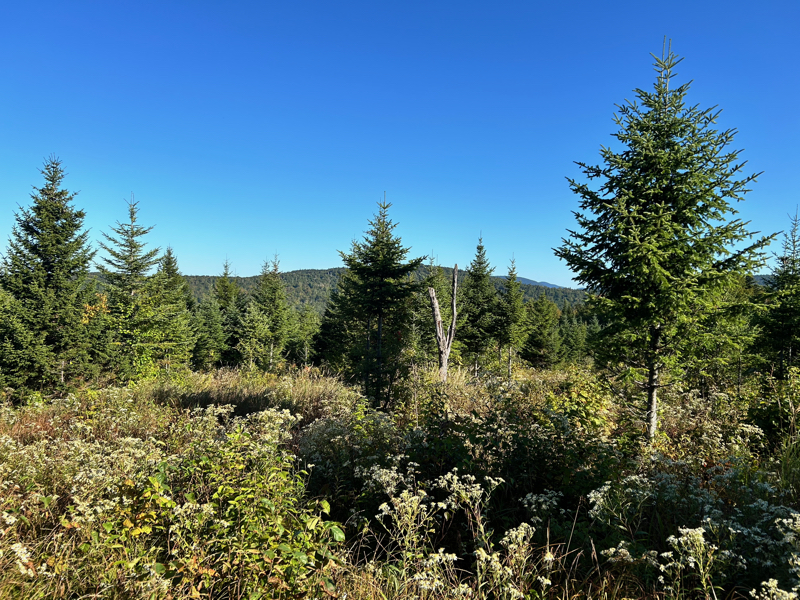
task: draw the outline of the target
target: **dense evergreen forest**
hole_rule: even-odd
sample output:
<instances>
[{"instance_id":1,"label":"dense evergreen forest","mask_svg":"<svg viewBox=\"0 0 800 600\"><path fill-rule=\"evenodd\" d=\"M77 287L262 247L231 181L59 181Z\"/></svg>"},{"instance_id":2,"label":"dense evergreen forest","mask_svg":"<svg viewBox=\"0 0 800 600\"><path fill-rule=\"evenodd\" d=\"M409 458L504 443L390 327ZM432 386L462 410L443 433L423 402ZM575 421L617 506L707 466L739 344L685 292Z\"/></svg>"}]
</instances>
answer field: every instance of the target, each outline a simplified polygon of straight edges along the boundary
<instances>
[{"instance_id":1,"label":"dense evergreen forest","mask_svg":"<svg viewBox=\"0 0 800 600\"><path fill-rule=\"evenodd\" d=\"M151 247L136 203L92 245L60 159L47 158L28 204L20 208L0 268L0 593L2 598L526 598L796 598L800 587L800 357L800 217L789 217L770 273L756 280L776 235L754 238L732 208L756 182L732 145L735 132L715 130L716 113L688 103L689 85L672 82L677 57L670 53L656 60L656 84L617 109L619 151L603 147L600 166L579 162L585 178L568 182L580 202L575 225L556 250L586 291L524 284L513 260L501 268L489 264L482 238L467 266L438 266L404 246L388 202L380 202L362 237L341 253L342 267L282 273L277 258L266 261L257 277L237 277L227 261L217 277L183 276L174 250Z\"/></svg>"},{"instance_id":2,"label":"dense evergreen forest","mask_svg":"<svg viewBox=\"0 0 800 600\"><path fill-rule=\"evenodd\" d=\"M309 305L322 316L331 293L336 287L338 281L345 269L340 267L329 269L309 269L281 272L280 276L285 288L287 302L295 308L300 308L304 305ZM549 285L541 285L537 283L525 283L523 278L519 278L524 301L534 300L543 295L554 302L561 309L569 306L582 304L585 298L584 291ZM195 299L199 301L213 293L216 276L205 276L188 275L184 276ZM253 293L259 277L234 277L230 278L246 293ZM424 282L430 272L430 266L422 265L414 275L417 281ZM506 277L492 277L492 281L499 294ZM452 274L452 267L443 267L445 277L450 278ZM464 280L467 274L462 271L459 275L459 283Z\"/></svg>"}]
</instances>

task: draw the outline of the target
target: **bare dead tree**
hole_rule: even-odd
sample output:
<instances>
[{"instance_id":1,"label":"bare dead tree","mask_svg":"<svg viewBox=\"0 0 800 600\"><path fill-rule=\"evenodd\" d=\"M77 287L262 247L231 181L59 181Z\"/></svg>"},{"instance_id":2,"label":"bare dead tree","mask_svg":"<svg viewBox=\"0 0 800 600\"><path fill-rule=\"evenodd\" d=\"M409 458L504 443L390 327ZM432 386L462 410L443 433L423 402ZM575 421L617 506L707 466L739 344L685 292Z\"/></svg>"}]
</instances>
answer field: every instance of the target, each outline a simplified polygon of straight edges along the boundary
<instances>
[{"instance_id":1,"label":"bare dead tree","mask_svg":"<svg viewBox=\"0 0 800 600\"><path fill-rule=\"evenodd\" d=\"M452 321L446 336L445 335L438 301L434 287L428 287L435 326L435 332L439 356L439 371L440 379L443 383L447 381L449 355L456 331L456 319L457 315L456 304L457 280L458 268L456 263L453 271L452 294Z\"/></svg>"}]
</instances>

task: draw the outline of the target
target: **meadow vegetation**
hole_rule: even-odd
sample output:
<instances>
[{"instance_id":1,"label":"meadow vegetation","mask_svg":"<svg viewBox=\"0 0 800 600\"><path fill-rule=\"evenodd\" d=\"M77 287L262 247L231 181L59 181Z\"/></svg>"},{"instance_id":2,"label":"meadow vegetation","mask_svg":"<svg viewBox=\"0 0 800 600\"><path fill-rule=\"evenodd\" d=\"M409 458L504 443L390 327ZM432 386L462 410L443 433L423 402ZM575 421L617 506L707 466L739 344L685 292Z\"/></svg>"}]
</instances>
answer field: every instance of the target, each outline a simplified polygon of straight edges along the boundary
<instances>
[{"instance_id":1,"label":"meadow vegetation","mask_svg":"<svg viewBox=\"0 0 800 600\"><path fill-rule=\"evenodd\" d=\"M366 598L511 598L740 597L789 598L798 584L800 454L794 429L800 383L797 371L786 382L755 378L740 396L719 392L709 399L676 387L664 393L662 433L648 446L626 400L588 368L538 370L517 366L510 381L487 370L478 377L458 368L443 385L435 368L421 370L404 384L403 399L392 412L377 410L356 390L314 368L286 369L276 373L236 370L164 375L128 386L80 390L61 399L32 398L17 407L5 402L0 420L0 483L2 490L0 553L0 598L285 598L303 596Z\"/></svg>"}]
</instances>

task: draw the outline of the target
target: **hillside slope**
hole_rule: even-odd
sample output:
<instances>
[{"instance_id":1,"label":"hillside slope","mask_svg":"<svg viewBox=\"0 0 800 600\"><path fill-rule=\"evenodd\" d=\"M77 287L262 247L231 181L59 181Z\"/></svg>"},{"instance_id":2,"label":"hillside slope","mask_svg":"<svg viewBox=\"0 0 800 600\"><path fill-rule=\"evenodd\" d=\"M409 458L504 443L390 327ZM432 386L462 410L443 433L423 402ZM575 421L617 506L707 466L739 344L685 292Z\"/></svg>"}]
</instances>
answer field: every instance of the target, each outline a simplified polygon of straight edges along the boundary
<instances>
[{"instance_id":1,"label":"hillside slope","mask_svg":"<svg viewBox=\"0 0 800 600\"><path fill-rule=\"evenodd\" d=\"M306 269L281 273L281 277L284 282L288 301L295 306L308 304L321 314L344 269L340 267L328 269ZM573 304L582 303L585 295L582 290L534 285L523 283L521 287L526 301L536 298L543 294L561 307L568 303ZM211 293L216 276L187 275L186 278L195 296L199 299ZM249 292L254 288L257 276L233 278L241 288ZM493 277L494 284L498 289L502 288L505 277ZM421 278L427 274L427 267L421 267L417 276ZM448 278L452 276L452 268L443 268ZM466 273L459 271L459 281L463 280Z\"/></svg>"}]
</instances>

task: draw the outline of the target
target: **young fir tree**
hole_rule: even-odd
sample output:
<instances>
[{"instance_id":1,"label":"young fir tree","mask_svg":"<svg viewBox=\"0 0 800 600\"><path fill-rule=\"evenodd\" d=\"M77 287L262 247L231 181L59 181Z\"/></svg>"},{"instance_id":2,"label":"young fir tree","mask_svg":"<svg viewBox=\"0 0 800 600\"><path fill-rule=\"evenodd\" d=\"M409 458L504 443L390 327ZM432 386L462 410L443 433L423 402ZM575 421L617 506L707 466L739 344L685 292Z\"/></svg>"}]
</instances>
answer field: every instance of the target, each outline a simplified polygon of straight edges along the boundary
<instances>
[{"instance_id":1,"label":"young fir tree","mask_svg":"<svg viewBox=\"0 0 800 600\"><path fill-rule=\"evenodd\" d=\"M197 333L197 337L193 351L192 363L195 369L207 370L221 363L226 337L223 328L223 316L216 299L212 297L207 297L200 302L194 314L194 328Z\"/></svg>"},{"instance_id":2,"label":"young fir tree","mask_svg":"<svg viewBox=\"0 0 800 600\"><path fill-rule=\"evenodd\" d=\"M762 332L759 345L777 377L785 378L790 367L800 365L800 286L800 222L797 211L790 219L790 228L784 235L781 253L775 256L776 262L766 283L768 294L768 310L760 321Z\"/></svg>"},{"instance_id":3,"label":"young fir tree","mask_svg":"<svg viewBox=\"0 0 800 600\"><path fill-rule=\"evenodd\" d=\"M702 397L707 398L716 391L740 390L743 371L762 366L751 351L759 331L756 321L756 300L763 292L757 288L751 277L732 278L727 284L712 291L706 300L712 309L698 314L693 327L694 333L681 350L682 359L683 381L686 387L700 392Z\"/></svg>"},{"instance_id":4,"label":"young fir tree","mask_svg":"<svg viewBox=\"0 0 800 600\"><path fill-rule=\"evenodd\" d=\"M290 310L290 318L289 335L287 341L287 358L297 364L308 365L313 357L313 341L320 328L320 318L317 312L308 304L304 304L301 308Z\"/></svg>"},{"instance_id":5,"label":"young fir tree","mask_svg":"<svg viewBox=\"0 0 800 600\"><path fill-rule=\"evenodd\" d=\"M268 370L272 370L280 358L289 335L290 321L290 309L287 302L284 286L280 276L279 263L277 256L271 261L265 261L260 274L257 280L255 289L252 295L253 301L267 319L267 336L265 343L268 352L268 356L264 366Z\"/></svg>"},{"instance_id":6,"label":"young fir tree","mask_svg":"<svg viewBox=\"0 0 800 600\"><path fill-rule=\"evenodd\" d=\"M225 337L225 342L221 358L222 365L233 366L240 364L242 357L238 349L240 338L241 323L247 303L245 295L234 279L233 281L230 262L226 259L223 266L223 272L214 282L214 295L222 315L222 324Z\"/></svg>"},{"instance_id":7,"label":"young fir tree","mask_svg":"<svg viewBox=\"0 0 800 600\"><path fill-rule=\"evenodd\" d=\"M270 320L257 302L250 302L247 306L241 319L240 332L237 348L241 355L243 363L251 370L257 367L266 370L269 366L270 357L269 353L271 333L270 328Z\"/></svg>"},{"instance_id":8,"label":"young fir tree","mask_svg":"<svg viewBox=\"0 0 800 600\"><path fill-rule=\"evenodd\" d=\"M32 205L18 212L7 252L3 258L0 285L16 300L13 304L17 313L14 327L15 335L22 335L30 345L28 350L22 349L1 359L8 369L18 372L14 379L16 385L48 390L54 388L65 389L70 382L87 374L92 339L83 320L84 307L94 298L94 288L88 281L89 266L94 254L87 241L87 231L82 230L85 213L71 205L75 195L61 187L65 175L59 159L52 157L46 160L42 172L45 184L31 193Z\"/></svg>"},{"instance_id":9,"label":"young fir tree","mask_svg":"<svg viewBox=\"0 0 800 600\"><path fill-rule=\"evenodd\" d=\"M355 286L355 282L351 283L352 275L346 270L341 276L336 287L332 290L320 322L319 329L314 335L312 347L316 361L334 372L341 373L351 378L355 376L356 368L361 359L361 338L363 324L356 320L358 313L357 308L350 303L352 292L340 293L340 290L349 290Z\"/></svg>"},{"instance_id":10,"label":"young fir tree","mask_svg":"<svg viewBox=\"0 0 800 600\"><path fill-rule=\"evenodd\" d=\"M586 362L589 355L589 334L587 325L579 315L578 310L568 305L562 312L559 321L559 336L561 340L561 358L564 362L573 364Z\"/></svg>"},{"instance_id":11,"label":"young fir tree","mask_svg":"<svg viewBox=\"0 0 800 600\"><path fill-rule=\"evenodd\" d=\"M219 277L214 280L214 293L219 307L223 312L228 311L236 306L242 293L236 281L232 280L232 274L230 262L226 259L223 265L223 272Z\"/></svg>"},{"instance_id":12,"label":"young fir tree","mask_svg":"<svg viewBox=\"0 0 800 600\"><path fill-rule=\"evenodd\" d=\"M154 313L154 332L157 332L158 359L162 366L170 368L190 365L197 336L192 315L195 302L190 290L188 284L179 271L177 259L169 246L158 263L158 269L151 283L156 309Z\"/></svg>"},{"instance_id":13,"label":"young fir tree","mask_svg":"<svg viewBox=\"0 0 800 600\"><path fill-rule=\"evenodd\" d=\"M107 288L110 309L114 324L115 367L122 379L131 379L154 371L160 353L158 347L162 337L159 327L163 322L156 286L152 285L150 270L159 263L159 247L148 250L143 239L154 227L144 227L138 224L138 203L132 200L128 204L129 221L125 223L117 222L116 226L111 228L114 235L103 233L105 241L99 244L107 255L98 267Z\"/></svg>"},{"instance_id":14,"label":"young fir tree","mask_svg":"<svg viewBox=\"0 0 800 600\"><path fill-rule=\"evenodd\" d=\"M563 352L559 324L561 313L557 305L543 294L525 305L526 313L526 324L527 336L521 351L521 356L533 366L539 368L552 368L561 362Z\"/></svg>"},{"instance_id":15,"label":"young fir tree","mask_svg":"<svg viewBox=\"0 0 800 600\"><path fill-rule=\"evenodd\" d=\"M184 306L189 311L193 311L197 308L197 303L191 291L191 289L187 281L180 271L177 259L171 247L167 247L166 251L159 261L158 270L159 275L164 297L169 299L171 303Z\"/></svg>"},{"instance_id":16,"label":"young fir tree","mask_svg":"<svg viewBox=\"0 0 800 600\"><path fill-rule=\"evenodd\" d=\"M402 240L393 233L396 226L388 217L389 202L378 203L379 212L369 223L371 227L361 241L354 241L349 253L339 252L348 271L339 281L337 293L333 295L322 321L319 342L326 353L323 357L331 363L344 363L348 374L363 381L366 394L372 397L376 404L386 406L391 402L393 386L402 369L400 358L403 349L408 342L409 301L420 286L409 277L425 259L419 258L405 262L409 249L402 246Z\"/></svg>"},{"instance_id":17,"label":"young fir tree","mask_svg":"<svg viewBox=\"0 0 800 600\"><path fill-rule=\"evenodd\" d=\"M508 380L512 378L512 359L513 353L518 352L525 340L525 310L521 285L517 278L515 260L512 259L507 276L500 294L498 322L497 331L498 342L501 348L505 347L508 352Z\"/></svg>"},{"instance_id":18,"label":"young fir tree","mask_svg":"<svg viewBox=\"0 0 800 600\"><path fill-rule=\"evenodd\" d=\"M738 246L751 236L742 220L727 220L735 211L731 203L742 199L755 175L743 175L739 152L728 149L735 132L714 129L718 113L685 104L690 84L675 86L673 80L679 59L670 51L654 62L657 78L653 91L635 90L639 101L619 106L617 139L622 149L601 148L604 167L579 163L587 179L601 181L598 188L571 179L571 188L582 200L576 218L579 228L556 250L590 292L589 301L604 321L595 356L608 367L623 363L646 392L646 433L649 441L656 435L658 416L658 395L665 369L677 365L683 343L693 335L692 324L697 315L710 310L708 293L759 262L759 251L770 240L765 238L745 247Z\"/></svg>"},{"instance_id":19,"label":"young fir tree","mask_svg":"<svg viewBox=\"0 0 800 600\"><path fill-rule=\"evenodd\" d=\"M485 353L497 336L498 314L498 300L497 291L491 280L491 276L494 270L489 264L486 256L482 238L479 238L475 257L467 269L467 275L461 289L462 298L459 319L459 337L467 353L471 355L474 362L476 376L480 356Z\"/></svg>"}]
</instances>

